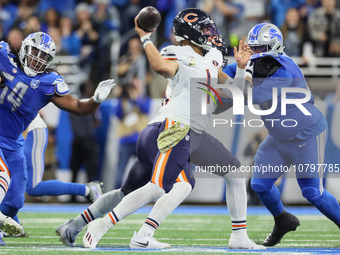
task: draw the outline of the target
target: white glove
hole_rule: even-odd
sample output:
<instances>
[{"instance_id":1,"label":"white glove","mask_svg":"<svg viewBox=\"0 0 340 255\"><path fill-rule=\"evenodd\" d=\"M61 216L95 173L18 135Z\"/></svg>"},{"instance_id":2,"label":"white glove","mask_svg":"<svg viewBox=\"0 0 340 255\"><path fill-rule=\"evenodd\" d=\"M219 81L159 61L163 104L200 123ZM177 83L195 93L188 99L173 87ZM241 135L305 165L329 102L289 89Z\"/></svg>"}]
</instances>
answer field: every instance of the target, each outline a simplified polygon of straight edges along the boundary
<instances>
[{"instance_id":1,"label":"white glove","mask_svg":"<svg viewBox=\"0 0 340 255\"><path fill-rule=\"evenodd\" d=\"M111 90L116 84L114 80L115 79L110 79L100 82L94 94L93 99L96 103L100 103L104 101L110 93Z\"/></svg>"},{"instance_id":2,"label":"white glove","mask_svg":"<svg viewBox=\"0 0 340 255\"><path fill-rule=\"evenodd\" d=\"M246 74L245 76L250 78L252 79L254 67L254 62L251 60L250 59L247 63L246 68Z\"/></svg>"}]
</instances>

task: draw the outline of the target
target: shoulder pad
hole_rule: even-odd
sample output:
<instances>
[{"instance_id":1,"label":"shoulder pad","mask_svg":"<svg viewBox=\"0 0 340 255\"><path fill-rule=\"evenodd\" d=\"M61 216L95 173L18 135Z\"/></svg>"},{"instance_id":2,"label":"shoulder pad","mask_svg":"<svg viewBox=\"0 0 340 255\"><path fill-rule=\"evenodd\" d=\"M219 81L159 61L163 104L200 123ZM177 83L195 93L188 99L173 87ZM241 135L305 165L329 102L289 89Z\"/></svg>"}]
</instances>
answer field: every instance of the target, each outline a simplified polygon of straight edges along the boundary
<instances>
[{"instance_id":1,"label":"shoulder pad","mask_svg":"<svg viewBox=\"0 0 340 255\"><path fill-rule=\"evenodd\" d=\"M63 96L69 93L69 88L66 82L61 78L57 78L52 85L55 85L55 88L54 89L56 94L60 95L58 96Z\"/></svg>"}]
</instances>

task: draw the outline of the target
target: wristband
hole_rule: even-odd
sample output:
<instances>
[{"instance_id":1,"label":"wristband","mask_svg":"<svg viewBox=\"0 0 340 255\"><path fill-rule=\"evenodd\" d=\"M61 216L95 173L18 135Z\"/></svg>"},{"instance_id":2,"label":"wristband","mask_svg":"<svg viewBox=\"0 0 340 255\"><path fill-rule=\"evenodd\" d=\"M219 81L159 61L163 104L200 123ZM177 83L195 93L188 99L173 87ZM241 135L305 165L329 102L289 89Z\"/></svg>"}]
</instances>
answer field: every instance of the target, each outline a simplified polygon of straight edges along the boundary
<instances>
[{"instance_id":1,"label":"wristband","mask_svg":"<svg viewBox=\"0 0 340 255\"><path fill-rule=\"evenodd\" d=\"M145 39L143 43L143 46L145 50L145 46L148 44L153 44L151 40L152 39Z\"/></svg>"},{"instance_id":2,"label":"wristband","mask_svg":"<svg viewBox=\"0 0 340 255\"><path fill-rule=\"evenodd\" d=\"M150 43L152 43L151 38L150 40L151 33L149 33L145 35L140 38L143 46L145 48L146 45Z\"/></svg>"}]
</instances>

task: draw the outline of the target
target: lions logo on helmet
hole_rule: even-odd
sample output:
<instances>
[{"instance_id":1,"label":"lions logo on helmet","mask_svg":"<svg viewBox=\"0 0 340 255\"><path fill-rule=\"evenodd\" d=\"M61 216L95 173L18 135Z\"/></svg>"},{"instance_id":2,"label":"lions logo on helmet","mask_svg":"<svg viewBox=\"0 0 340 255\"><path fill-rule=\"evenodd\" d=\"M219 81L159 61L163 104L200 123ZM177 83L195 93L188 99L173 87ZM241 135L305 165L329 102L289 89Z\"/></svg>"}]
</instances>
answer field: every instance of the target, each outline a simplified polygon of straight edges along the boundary
<instances>
[{"instance_id":1,"label":"lions logo on helmet","mask_svg":"<svg viewBox=\"0 0 340 255\"><path fill-rule=\"evenodd\" d=\"M19 53L19 60L23 67L24 71L28 76L33 77L38 74L43 73L50 64L55 57L56 49L55 44L51 37L47 34L42 32L36 32L38 33L33 33L27 36L22 43Z\"/></svg>"},{"instance_id":2,"label":"lions logo on helmet","mask_svg":"<svg viewBox=\"0 0 340 255\"><path fill-rule=\"evenodd\" d=\"M187 40L196 45L201 47L205 50L210 50L214 43L219 43L217 39L221 37L215 24L208 13L202 10L195 8L189 8L177 14L177 15L173 21L173 30L177 41ZM212 38L214 38L216 42L212 42ZM207 39L211 36L211 40Z\"/></svg>"},{"instance_id":3,"label":"lions logo on helmet","mask_svg":"<svg viewBox=\"0 0 340 255\"><path fill-rule=\"evenodd\" d=\"M273 24L267 23L261 23L254 26L250 31L247 38L246 42L252 50L254 55L258 57L271 54L274 55L282 54L284 49L283 42L283 37L281 32L279 28Z\"/></svg>"}]
</instances>

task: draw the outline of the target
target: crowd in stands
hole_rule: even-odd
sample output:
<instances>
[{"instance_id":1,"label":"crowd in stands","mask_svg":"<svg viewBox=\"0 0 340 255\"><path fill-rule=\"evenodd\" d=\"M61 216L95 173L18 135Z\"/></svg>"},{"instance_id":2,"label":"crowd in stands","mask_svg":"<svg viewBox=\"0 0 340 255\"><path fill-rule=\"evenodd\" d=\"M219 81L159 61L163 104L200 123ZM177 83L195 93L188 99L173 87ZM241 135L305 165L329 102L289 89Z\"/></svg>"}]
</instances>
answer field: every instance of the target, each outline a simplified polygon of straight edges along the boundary
<instances>
[{"instance_id":1,"label":"crowd in stands","mask_svg":"<svg viewBox=\"0 0 340 255\"><path fill-rule=\"evenodd\" d=\"M128 38L122 41L119 55L121 56L116 68L119 78L125 78L123 82L131 82L131 78L140 78L145 85L152 84L152 80L155 75L150 73L145 64L145 57L137 55L141 44L134 37L134 18L142 7L151 5L156 7L162 15L162 21L155 38L157 44L159 48L174 42L171 28L173 19L178 12L188 7L199 7L211 14L219 29L227 41L230 48L238 44L239 39L245 39L247 33L254 24L261 22L271 22L278 26L282 31L286 48L285 52L292 57L303 57L308 65L308 56L325 57L340 57L340 1L334 0L255 0L251 1L243 0L89 0L85 1L77 0L60 0L56 1L44 0L0 0L0 40L10 41L15 47L19 47L22 39L32 32L40 31L47 32L55 41L57 48L57 56L69 55L78 57L81 68L89 77L94 84L111 76L112 65L110 55L112 43L117 39ZM152 97L162 97L162 91L152 92L152 86L146 86L145 92Z\"/></svg>"}]
</instances>

